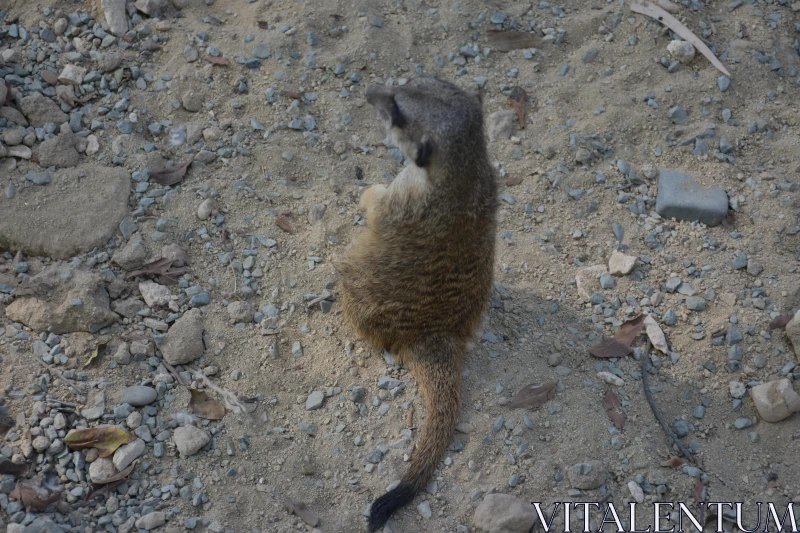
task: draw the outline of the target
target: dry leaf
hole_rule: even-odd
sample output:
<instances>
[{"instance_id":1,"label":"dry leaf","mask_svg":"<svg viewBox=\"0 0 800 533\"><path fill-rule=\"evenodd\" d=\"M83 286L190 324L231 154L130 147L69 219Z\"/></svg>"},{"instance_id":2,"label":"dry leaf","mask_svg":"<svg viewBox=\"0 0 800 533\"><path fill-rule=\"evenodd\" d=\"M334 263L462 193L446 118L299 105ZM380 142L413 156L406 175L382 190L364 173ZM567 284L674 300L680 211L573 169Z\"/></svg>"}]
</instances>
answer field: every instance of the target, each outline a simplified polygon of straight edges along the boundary
<instances>
[{"instance_id":1,"label":"dry leaf","mask_svg":"<svg viewBox=\"0 0 800 533\"><path fill-rule=\"evenodd\" d=\"M290 220L283 216L281 216L276 219L276 225L283 230L290 234L294 234L296 230L295 230L294 226Z\"/></svg>"},{"instance_id":2,"label":"dry leaf","mask_svg":"<svg viewBox=\"0 0 800 533\"><path fill-rule=\"evenodd\" d=\"M78 450L89 448L97 448L100 452L100 457L107 457L111 455L121 446L134 441L136 437L128 433L122 428L117 426L102 427L90 428L76 431L66 436L64 441L71 449Z\"/></svg>"},{"instance_id":3,"label":"dry leaf","mask_svg":"<svg viewBox=\"0 0 800 533\"><path fill-rule=\"evenodd\" d=\"M281 93L288 98L295 100L297 100L301 99L301 93L297 91L286 90Z\"/></svg>"},{"instance_id":4,"label":"dry leaf","mask_svg":"<svg viewBox=\"0 0 800 533\"><path fill-rule=\"evenodd\" d=\"M525 129L525 106L527 98L527 94L525 90L520 87L514 87L511 92L509 98L514 109L521 129Z\"/></svg>"},{"instance_id":5,"label":"dry leaf","mask_svg":"<svg viewBox=\"0 0 800 533\"><path fill-rule=\"evenodd\" d=\"M83 367L84 369L90 366L98 357L101 352L105 351L107 344L101 342L95 349L86 362Z\"/></svg>"},{"instance_id":6,"label":"dry leaf","mask_svg":"<svg viewBox=\"0 0 800 533\"><path fill-rule=\"evenodd\" d=\"M523 182L523 178L517 177L511 177L506 180L505 184L510 187L513 186L519 185Z\"/></svg>"},{"instance_id":7,"label":"dry leaf","mask_svg":"<svg viewBox=\"0 0 800 533\"><path fill-rule=\"evenodd\" d=\"M680 458L676 456L671 456L669 459L661 462L659 466L670 468L676 468L683 465L684 461Z\"/></svg>"},{"instance_id":8,"label":"dry leaf","mask_svg":"<svg viewBox=\"0 0 800 533\"><path fill-rule=\"evenodd\" d=\"M599 345L589 349L589 353L594 356L600 358L621 358L626 356L632 352L630 345L643 328L644 322L644 314L640 316L623 323L616 335L611 339L605 339Z\"/></svg>"},{"instance_id":9,"label":"dry leaf","mask_svg":"<svg viewBox=\"0 0 800 533\"><path fill-rule=\"evenodd\" d=\"M307 524L312 527L316 527L319 523L319 519L318 515L309 509L307 507L305 503L286 498L284 502L285 507L290 514L294 514L298 516Z\"/></svg>"},{"instance_id":10,"label":"dry leaf","mask_svg":"<svg viewBox=\"0 0 800 533\"><path fill-rule=\"evenodd\" d=\"M27 464L18 464L14 463L9 460L4 458L0 458L0 474L9 474L18 477L26 472L27 468Z\"/></svg>"},{"instance_id":11,"label":"dry leaf","mask_svg":"<svg viewBox=\"0 0 800 533\"><path fill-rule=\"evenodd\" d=\"M45 510L47 506L60 500L61 496L61 492L56 492L45 498L40 498L35 489L28 486L18 480L15 487L9 495L10 498L19 501L25 508L28 513L31 509L41 511Z\"/></svg>"},{"instance_id":12,"label":"dry leaf","mask_svg":"<svg viewBox=\"0 0 800 533\"><path fill-rule=\"evenodd\" d=\"M540 45L541 41L538 35L533 33L514 31L505 31L492 29L487 31L488 42L491 49L497 50L502 52L506 52L518 49L523 49L534 48Z\"/></svg>"},{"instance_id":13,"label":"dry leaf","mask_svg":"<svg viewBox=\"0 0 800 533\"><path fill-rule=\"evenodd\" d=\"M190 389L191 398L189 404L189 409L200 418L211 420L221 420L225 414L225 407L221 402L211 399L206 392L193 389Z\"/></svg>"},{"instance_id":14,"label":"dry leaf","mask_svg":"<svg viewBox=\"0 0 800 533\"><path fill-rule=\"evenodd\" d=\"M164 186L171 186L177 184L182 181L182 180L186 174L188 167L192 162L194 158L190 158L185 162L180 165L163 169L155 172L151 174L151 179Z\"/></svg>"},{"instance_id":15,"label":"dry leaf","mask_svg":"<svg viewBox=\"0 0 800 533\"><path fill-rule=\"evenodd\" d=\"M104 484L94 484L92 491L87 494L85 501L90 501L96 497L103 494L111 493L117 487L123 483L127 482L127 479L120 479Z\"/></svg>"},{"instance_id":16,"label":"dry leaf","mask_svg":"<svg viewBox=\"0 0 800 533\"><path fill-rule=\"evenodd\" d=\"M704 501L703 494L704 486L703 482L699 479L697 479L693 488L692 495L697 502Z\"/></svg>"},{"instance_id":17,"label":"dry leaf","mask_svg":"<svg viewBox=\"0 0 800 533\"><path fill-rule=\"evenodd\" d=\"M636 13L643 14L659 21L692 45L706 57L712 64L716 68L729 77L731 75L724 66L705 44L701 39L674 17L662 8L651 3L645 0L635 0L630 5L630 10Z\"/></svg>"},{"instance_id":18,"label":"dry leaf","mask_svg":"<svg viewBox=\"0 0 800 533\"><path fill-rule=\"evenodd\" d=\"M508 405L512 408L537 408L553 398L555 395L556 383L551 381L543 384L532 384L522 388L514 397Z\"/></svg>"},{"instance_id":19,"label":"dry leaf","mask_svg":"<svg viewBox=\"0 0 800 533\"><path fill-rule=\"evenodd\" d=\"M792 314L786 314L777 317L770 322L769 329L771 331L777 329L784 329L786 326L792 319L794 315Z\"/></svg>"},{"instance_id":20,"label":"dry leaf","mask_svg":"<svg viewBox=\"0 0 800 533\"><path fill-rule=\"evenodd\" d=\"M230 62L226 57L222 56L206 56L206 59L208 62L216 65L225 66L229 65Z\"/></svg>"},{"instance_id":21,"label":"dry leaf","mask_svg":"<svg viewBox=\"0 0 800 533\"><path fill-rule=\"evenodd\" d=\"M608 390L603 402L603 406L609 418L614 424L615 427L620 430L623 429L627 416L623 410L620 401L613 391Z\"/></svg>"},{"instance_id":22,"label":"dry leaf","mask_svg":"<svg viewBox=\"0 0 800 533\"><path fill-rule=\"evenodd\" d=\"M139 276L158 276L158 281L163 285L170 285L177 284L179 276L189 271L187 267L176 268L172 268L173 260L162 258L144 265L139 269L127 273L126 278L128 279Z\"/></svg>"}]
</instances>

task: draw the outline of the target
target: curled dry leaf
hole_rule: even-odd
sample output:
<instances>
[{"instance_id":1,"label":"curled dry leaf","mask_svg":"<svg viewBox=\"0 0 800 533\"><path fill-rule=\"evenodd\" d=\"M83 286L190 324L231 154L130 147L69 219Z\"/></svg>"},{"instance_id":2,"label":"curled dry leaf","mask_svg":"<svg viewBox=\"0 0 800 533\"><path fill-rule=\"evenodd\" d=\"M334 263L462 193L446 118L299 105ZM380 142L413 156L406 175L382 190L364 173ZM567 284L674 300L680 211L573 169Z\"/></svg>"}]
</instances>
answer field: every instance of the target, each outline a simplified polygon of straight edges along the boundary
<instances>
[{"instance_id":1,"label":"curled dry leaf","mask_svg":"<svg viewBox=\"0 0 800 533\"><path fill-rule=\"evenodd\" d=\"M126 480L136 465L136 461L127 468L120 472L100 482L95 482L94 485L103 485Z\"/></svg>"},{"instance_id":2,"label":"curled dry leaf","mask_svg":"<svg viewBox=\"0 0 800 533\"><path fill-rule=\"evenodd\" d=\"M281 216L276 219L276 224L279 228L288 233L293 234L296 232L295 228L292 222L285 216Z\"/></svg>"},{"instance_id":3,"label":"curled dry leaf","mask_svg":"<svg viewBox=\"0 0 800 533\"><path fill-rule=\"evenodd\" d=\"M120 479L115 481L102 484L94 484L92 489L86 496L85 500L86 502L90 501L96 497L105 494L110 494L117 487L123 483L127 482L127 479Z\"/></svg>"},{"instance_id":4,"label":"curled dry leaf","mask_svg":"<svg viewBox=\"0 0 800 533\"><path fill-rule=\"evenodd\" d=\"M786 314L777 317L771 321L769 326L769 330L772 331L776 329L784 329L786 326L792 319L794 315L792 314Z\"/></svg>"},{"instance_id":5,"label":"curled dry leaf","mask_svg":"<svg viewBox=\"0 0 800 533\"><path fill-rule=\"evenodd\" d=\"M517 86L512 89L509 99L515 111L521 129L525 129L525 107L527 99L527 94L525 90Z\"/></svg>"},{"instance_id":6,"label":"curled dry leaf","mask_svg":"<svg viewBox=\"0 0 800 533\"><path fill-rule=\"evenodd\" d=\"M5 458L0 458L0 474L5 474L12 475L18 477L26 472L27 468L27 464L17 464Z\"/></svg>"},{"instance_id":7,"label":"curled dry leaf","mask_svg":"<svg viewBox=\"0 0 800 533\"><path fill-rule=\"evenodd\" d=\"M164 186L171 186L177 184L182 181L182 180L186 174L188 167L192 162L194 158L190 158L185 162L180 165L163 169L155 172L151 174L151 179Z\"/></svg>"},{"instance_id":8,"label":"curled dry leaf","mask_svg":"<svg viewBox=\"0 0 800 533\"><path fill-rule=\"evenodd\" d=\"M695 501L699 502L704 501L703 493L705 488L703 482L699 479L697 479L692 492L692 496L694 497Z\"/></svg>"},{"instance_id":9,"label":"curled dry leaf","mask_svg":"<svg viewBox=\"0 0 800 533\"><path fill-rule=\"evenodd\" d=\"M661 462L659 466L670 468L676 468L683 465L684 461L680 458L676 456L671 456L669 459Z\"/></svg>"},{"instance_id":10,"label":"curled dry leaf","mask_svg":"<svg viewBox=\"0 0 800 533\"><path fill-rule=\"evenodd\" d=\"M190 389L191 398L189 404L190 410L199 417L210 420L219 420L223 418L225 414L225 407L221 402L214 400L208 396L206 392L193 389Z\"/></svg>"},{"instance_id":11,"label":"curled dry leaf","mask_svg":"<svg viewBox=\"0 0 800 533\"><path fill-rule=\"evenodd\" d=\"M158 281L163 285L173 285L178 283L178 277L190 270L185 267L177 268L173 268L173 260L165 258L161 258L145 265L138 269L127 273L126 278L128 279L139 276L154 276L158 277Z\"/></svg>"},{"instance_id":12,"label":"curled dry leaf","mask_svg":"<svg viewBox=\"0 0 800 533\"><path fill-rule=\"evenodd\" d=\"M9 495L10 498L19 501L25 508L28 513L31 510L42 511L46 509L48 505L55 503L61 499L61 492L56 492L45 497L41 497L38 491L33 487L18 480L16 486Z\"/></svg>"},{"instance_id":13,"label":"curled dry leaf","mask_svg":"<svg viewBox=\"0 0 800 533\"><path fill-rule=\"evenodd\" d=\"M623 409L620 401L612 390L608 390L603 402L603 406L609 418L617 429L623 429L627 416Z\"/></svg>"},{"instance_id":14,"label":"curled dry leaf","mask_svg":"<svg viewBox=\"0 0 800 533\"><path fill-rule=\"evenodd\" d=\"M527 32L513 31L505 31L492 29L487 32L488 43L490 48L496 50L503 52L507 52L518 49L522 49L535 48L541 44L541 38L536 34Z\"/></svg>"},{"instance_id":15,"label":"curled dry leaf","mask_svg":"<svg viewBox=\"0 0 800 533\"><path fill-rule=\"evenodd\" d=\"M621 358L626 356L632 352L630 345L636 337L641 331L644 325L644 314L640 316L623 323L616 335L611 339L604 339L599 345L589 349L589 353L594 356L600 358Z\"/></svg>"},{"instance_id":16,"label":"curled dry leaf","mask_svg":"<svg viewBox=\"0 0 800 533\"><path fill-rule=\"evenodd\" d=\"M513 186L519 185L523 182L523 178L517 177L511 177L506 180L505 184L510 187Z\"/></svg>"},{"instance_id":17,"label":"curled dry leaf","mask_svg":"<svg viewBox=\"0 0 800 533\"><path fill-rule=\"evenodd\" d=\"M308 508L305 503L286 498L284 504L287 510L290 514L294 514L301 518L305 523L312 527L316 527L319 522L319 516Z\"/></svg>"},{"instance_id":18,"label":"curled dry leaf","mask_svg":"<svg viewBox=\"0 0 800 533\"><path fill-rule=\"evenodd\" d=\"M524 387L514 396L509 405L513 408L535 408L539 407L554 397L556 390L556 383L551 381L543 384L532 384Z\"/></svg>"},{"instance_id":19,"label":"curled dry leaf","mask_svg":"<svg viewBox=\"0 0 800 533\"><path fill-rule=\"evenodd\" d=\"M96 361L100 354L106 350L107 344L101 342L95 349L92 353L89 358L86 362L83 367L84 369L90 366L94 362Z\"/></svg>"},{"instance_id":20,"label":"curled dry leaf","mask_svg":"<svg viewBox=\"0 0 800 533\"><path fill-rule=\"evenodd\" d=\"M79 450L89 448L98 448L100 457L107 457L111 455L121 446L129 443L135 440L135 437L127 432L121 426L105 426L78 430L67 435L64 441L72 450Z\"/></svg>"}]
</instances>

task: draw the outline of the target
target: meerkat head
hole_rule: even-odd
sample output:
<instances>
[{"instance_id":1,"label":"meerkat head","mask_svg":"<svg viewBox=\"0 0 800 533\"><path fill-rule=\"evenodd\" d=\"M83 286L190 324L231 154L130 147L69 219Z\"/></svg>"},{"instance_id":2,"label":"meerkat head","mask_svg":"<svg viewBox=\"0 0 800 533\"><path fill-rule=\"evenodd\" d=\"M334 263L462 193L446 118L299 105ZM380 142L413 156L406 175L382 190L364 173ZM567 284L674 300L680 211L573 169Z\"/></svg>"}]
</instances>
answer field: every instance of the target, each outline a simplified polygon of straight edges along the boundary
<instances>
[{"instance_id":1,"label":"meerkat head","mask_svg":"<svg viewBox=\"0 0 800 533\"><path fill-rule=\"evenodd\" d=\"M401 149L405 157L419 167L428 168L436 162L463 156L463 152L482 147L475 144L483 144L482 98L479 93L469 93L448 82L433 76L419 76L403 86L369 85L366 90L366 101L374 107L385 124L393 143Z\"/></svg>"}]
</instances>

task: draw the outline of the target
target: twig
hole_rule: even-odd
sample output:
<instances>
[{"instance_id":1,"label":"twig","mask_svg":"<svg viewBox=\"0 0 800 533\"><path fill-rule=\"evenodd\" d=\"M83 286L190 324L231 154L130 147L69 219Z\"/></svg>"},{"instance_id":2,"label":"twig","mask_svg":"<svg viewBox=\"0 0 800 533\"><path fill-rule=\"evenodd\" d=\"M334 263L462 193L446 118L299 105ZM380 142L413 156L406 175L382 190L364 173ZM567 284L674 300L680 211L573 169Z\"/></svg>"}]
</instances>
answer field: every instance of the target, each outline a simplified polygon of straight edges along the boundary
<instances>
[{"instance_id":1,"label":"twig","mask_svg":"<svg viewBox=\"0 0 800 533\"><path fill-rule=\"evenodd\" d=\"M685 458L693 463L697 464L694 456L681 442L670 428L657 407L648 383L650 349L652 345L649 338L647 338L647 345L645 351L642 356L642 374L643 388L650 407L662 428Z\"/></svg>"},{"instance_id":2,"label":"twig","mask_svg":"<svg viewBox=\"0 0 800 533\"><path fill-rule=\"evenodd\" d=\"M70 380L68 378L64 377L61 371L54 368L39 359L31 352L29 352L32 358L36 362L70 387L75 392L83 396L87 393Z\"/></svg>"},{"instance_id":3,"label":"twig","mask_svg":"<svg viewBox=\"0 0 800 533\"><path fill-rule=\"evenodd\" d=\"M177 383L181 385L185 385L179 374L173 366L165 361L162 362L165 367L175 379Z\"/></svg>"},{"instance_id":4,"label":"twig","mask_svg":"<svg viewBox=\"0 0 800 533\"><path fill-rule=\"evenodd\" d=\"M247 409L237 397L235 394L216 385L201 372L197 369L192 368L191 371L193 376L200 381L223 397L227 409L237 414L243 415L247 414Z\"/></svg>"}]
</instances>

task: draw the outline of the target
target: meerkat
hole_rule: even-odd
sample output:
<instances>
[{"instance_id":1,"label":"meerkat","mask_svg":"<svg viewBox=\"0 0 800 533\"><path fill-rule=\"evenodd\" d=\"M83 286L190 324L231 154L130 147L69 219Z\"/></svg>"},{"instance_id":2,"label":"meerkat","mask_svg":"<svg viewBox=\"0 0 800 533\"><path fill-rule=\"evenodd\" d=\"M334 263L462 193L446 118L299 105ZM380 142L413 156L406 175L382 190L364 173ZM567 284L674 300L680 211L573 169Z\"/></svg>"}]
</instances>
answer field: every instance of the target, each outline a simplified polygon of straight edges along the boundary
<instances>
[{"instance_id":1,"label":"meerkat","mask_svg":"<svg viewBox=\"0 0 800 533\"><path fill-rule=\"evenodd\" d=\"M390 350L400 362L410 367L424 398L427 417L407 471L399 485L373 502L367 524L368 532L381 529L395 510L409 503L427 484L452 439L460 407L460 392L465 351L489 303L493 277L497 199L496 174L487 154L481 94L465 92L453 84L435 77L421 76L402 86L369 85L366 90L366 101L376 109L394 143L410 163L387 186L376 184L363 191L359 206L366 214L366 228L359 234L337 267L341 280L341 302L344 314L359 335L378 349Z\"/></svg>"}]
</instances>

